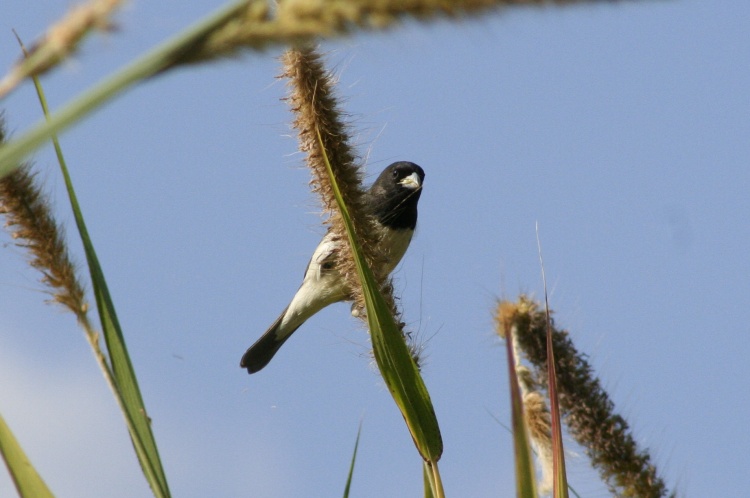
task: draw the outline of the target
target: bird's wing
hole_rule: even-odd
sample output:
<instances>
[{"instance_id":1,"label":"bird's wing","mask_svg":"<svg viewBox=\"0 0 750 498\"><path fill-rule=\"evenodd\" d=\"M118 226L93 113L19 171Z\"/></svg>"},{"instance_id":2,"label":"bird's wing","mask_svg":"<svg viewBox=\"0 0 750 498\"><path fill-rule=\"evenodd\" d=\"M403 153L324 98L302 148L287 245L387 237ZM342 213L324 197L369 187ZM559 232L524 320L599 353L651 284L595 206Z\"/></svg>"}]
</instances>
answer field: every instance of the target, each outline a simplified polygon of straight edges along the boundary
<instances>
[{"instance_id":1,"label":"bird's wing","mask_svg":"<svg viewBox=\"0 0 750 498\"><path fill-rule=\"evenodd\" d=\"M329 230L315 250L309 262L305 272L304 281L308 281L309 279L320 280L324 273L328 272L335 269L339 247L339 243L335 239Z\"/></svg>"}]
</instances>

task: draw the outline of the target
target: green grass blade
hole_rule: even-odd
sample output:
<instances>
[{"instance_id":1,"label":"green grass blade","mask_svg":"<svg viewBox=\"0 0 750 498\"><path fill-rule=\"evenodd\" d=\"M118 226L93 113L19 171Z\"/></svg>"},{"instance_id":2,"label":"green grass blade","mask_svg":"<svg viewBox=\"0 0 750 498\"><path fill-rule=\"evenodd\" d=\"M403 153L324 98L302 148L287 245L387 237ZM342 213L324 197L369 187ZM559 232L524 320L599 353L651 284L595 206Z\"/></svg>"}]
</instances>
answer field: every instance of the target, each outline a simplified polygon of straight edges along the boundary
<instances>
[{"instance_id":1,"label":"green grass blade","mask_svg":"<svg viewBox=\"0 0 750 498\"><path fill-rule=\"evenodd\" d=\"M360 422L358 430L353 453L343 496L343 498L348 498L349 496L353 474L358 448L361 432L362 426L362 422Z\"/></svg>"},{"instance_id":2,"label":"green grass blade","mask_svg":"<svg viewBox=\"0 0 750 498\"><path fill-rule=\"evenodd\" d=\"M247 1L239 1L223 8L154 49L75 99L46 120L41 122L17 139L7 143L0 148L0 177L4 176L20 164L25 156L32 152L52 137L83 118L131 86L156 74L170 66L186 48L198 42L213 30L247 8Z\"/></svg>"},{"instance_id":3,"label":"green grass blade","mask_svg":"<svg viewBox=\"0 0 750 498\"><path fill-rule=\"evenodd\" d=\"M24 498L42 498L53 497L53 495L45 483L36 471L17 441L1 415L0 417L0 451L8 469L19 495Z\"/></svg>"},{"instance_id":4,"label":"green grass blade","mask_svg":"<svg viewBox=\"0 0 750 498\"><path fill-rule=\"evenodd\" d=\"M509 379L511 396L512 416L517 494L518 498L534 498L538 496L536 488L536 479L528 433L523 413L523 402L516 372L512 340L513 342L513 334L507 333L505 340L509 373Z\"/></svg>"},{"instance_id":5,"label":"green grass blade","mask_svg":"<svg viewBox=\"0 0 750 498\"><path fill-rule=\"evenodd\" d=\"M420 453L425 460L436 462L442 454L442 440L434 410L425 385L385 301L380 293L370 269L362 259L357 259L358 267L365 291L365 301L367 306L368 320L375 358L382 375L405 420Z\"/></svg>"},{"instance_id":6,"label":"green grass blade","mask_svg":"<svg viewBox=\"0 0 750 498\"><path fill-rule=\"evenodd\" d=\"M135 374L127 349L124 338L106 282L105 278L82 218L69 178L66 173L66 184L71 194L71 203L74 207L75 215L81 237L84 244L98 310L117 388L117 392L121 399L121 404L136 453L144 473L155 495L159 497L171 497L152 430Z\"/></svg>"},{"instance_id":7,"label":"green grass blade","mask_svg":"<svg viewBox=\"0 0 750 498\"><path fill-rule=\"evenodd\" d=\"M363 257L361 249L357 242L352 222L329 162L324 153L324 157L337 202L343 218L363 290L367 312L368 323L376 361L382 376L403 416L418 450L426 461L436 463L442 454L443 446L437 419L428 392L388 306L381 294L371 270ZM318 139L321 150L325 150L318 130Z\"/></svg>"},{"instance_id":8,"label":"green grass blade","mask_svg":"<svg viewBox=\"0 0 750 498\"><path fill-rule=\"evenodd\" d=\"M105 376L112 375L115 395L123 413L137 457L147 480L155 496L160 497L169 497L170 493L153 434L131 361L129 357L122 332L108 288L92 242L89 236L60 145L55 135L51 135L64 179L77 226L84 248L89 269L101 324L111 363L111 373L105 371ZM44 93L36 77L34 81L44 114L48 117L48 110Z\"/></svg>"}]
</instances>

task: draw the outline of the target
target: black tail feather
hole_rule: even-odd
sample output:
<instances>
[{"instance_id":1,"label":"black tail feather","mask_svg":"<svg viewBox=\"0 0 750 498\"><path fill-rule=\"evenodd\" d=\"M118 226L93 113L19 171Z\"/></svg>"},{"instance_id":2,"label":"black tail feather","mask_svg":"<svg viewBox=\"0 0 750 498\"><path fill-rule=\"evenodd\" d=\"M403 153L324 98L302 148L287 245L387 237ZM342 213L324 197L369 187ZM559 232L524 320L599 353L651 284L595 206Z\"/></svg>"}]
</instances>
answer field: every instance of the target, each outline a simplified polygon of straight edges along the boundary
<instances>
[{"instance_id":1,"label":"black tail feather","mask_svg":"<svg viewBox=\"0 0 750 498\"><path fill-rule=\"evenodd\" d=\"M279 349L292 334L296 328L281 336L278 333L281 322L286 313L285 309L271 326L244 354L240 363L240 367L247 369L249 374L257 372L264 368L268 364Z\"/></svg>"}]
</instances>

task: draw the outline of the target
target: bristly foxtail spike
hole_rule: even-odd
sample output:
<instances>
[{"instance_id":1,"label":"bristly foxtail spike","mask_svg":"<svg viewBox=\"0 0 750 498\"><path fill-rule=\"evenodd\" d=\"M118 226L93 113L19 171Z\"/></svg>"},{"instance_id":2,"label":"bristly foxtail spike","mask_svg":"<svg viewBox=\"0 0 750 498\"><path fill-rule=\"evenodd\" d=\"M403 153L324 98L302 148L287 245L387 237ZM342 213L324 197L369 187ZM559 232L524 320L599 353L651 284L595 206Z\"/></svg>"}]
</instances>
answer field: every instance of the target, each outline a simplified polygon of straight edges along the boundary
<instances>
[{"instance_id":1,"label":"bristly foxtail spike","mask_svg":"<svg viewBox=\"0 0 750 498\"><path fill-rule=\"evenodd\" d=\"M585 354L578 352L567 331L560 329L551 321L551 330L560 399L561 414L571 437L583 447L604 481L613 493L619 496L637 496L660 497L670 496L665 482L659 475L647 448L639 448L625 419L615 412L614 404L596 376ZM521 295L516 304L518 311L514 322L518 329L517 341L524 355L533 366L536 380L541 386L546 386L547 370L547 317L544 310L527 296Z\"/></svg>"},{"instance_id":2,"label":"bristly foxtail spike","mask_svg":"<svg viewBox=\"0 0 750 498\"><path fill-rule=\"evenodd\" d=\"M70 257L61 227L57 223L54 218L46 196L36 184L35 177L28 164L24 164L0 180L0 211L6 218L6 228L18 245L29 252L29 264L42 273L41 281L47 286L53 302L60 304L75 314L78 320L83 323L88 323L84 286L77 277L75 266ZM5 131L2 115L0 115L0 144L5 141Z\"/></svg>"}]
</instances>

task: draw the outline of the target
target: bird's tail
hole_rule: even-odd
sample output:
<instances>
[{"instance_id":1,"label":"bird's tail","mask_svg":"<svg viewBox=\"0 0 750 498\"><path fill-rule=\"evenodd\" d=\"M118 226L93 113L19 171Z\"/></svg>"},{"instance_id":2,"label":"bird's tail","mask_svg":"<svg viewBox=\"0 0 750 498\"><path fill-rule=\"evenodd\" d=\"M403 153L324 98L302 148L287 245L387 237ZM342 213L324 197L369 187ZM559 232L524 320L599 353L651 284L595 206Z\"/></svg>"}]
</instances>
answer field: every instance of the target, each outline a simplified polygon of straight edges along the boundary
<instances>
[{"instance_id":1,"label":"bird's tail","mask_svg":"<svg viewBox=\"0 0 750 498\"><path fill-rule=\"evenodd\" d=\"M266 366L283 344L301 324L289 330L281 330L281 323L287 311L286 308L269 328L244 354L240 362L240 366L247 369L250 374L257 372Z\"/></svg>"}]
</instances>

